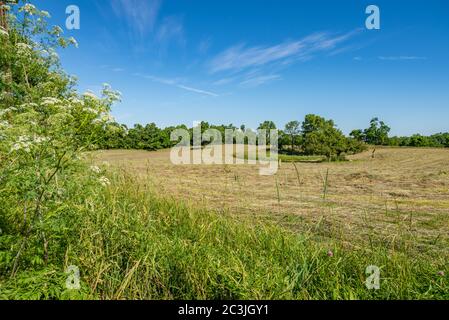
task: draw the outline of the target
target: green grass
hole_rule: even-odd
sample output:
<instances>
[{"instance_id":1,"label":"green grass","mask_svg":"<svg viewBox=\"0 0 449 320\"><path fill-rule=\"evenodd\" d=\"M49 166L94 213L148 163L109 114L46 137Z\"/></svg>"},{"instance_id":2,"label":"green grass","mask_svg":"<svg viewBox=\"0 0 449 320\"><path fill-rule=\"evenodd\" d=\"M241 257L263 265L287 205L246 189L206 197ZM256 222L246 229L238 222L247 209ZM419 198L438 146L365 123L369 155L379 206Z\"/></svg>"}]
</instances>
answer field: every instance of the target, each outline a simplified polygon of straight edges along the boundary
<instances>
[{"instance_id":1,"label":"green grass","mask_svg":"<svg viewBox=\"0 0 449 320\"><path fill-rule=\"evenodd\" d=\"M189 206L175 199L157 197L150 186L136 182L136 178L116 171L111 178L111 186L102 189L78 180L64 206L70 212L64 221L71 232L56 240L65 245L65 251L55 254L48 265L38 268L23 264L16 278L0 277L0 298L26 299L31 298L59 299L63 298L92 299L435 299L449 299L448 266L444 259L429 259L401 252L392 252L382 247L366 248L349 247L335 241L319 242L312 240L313 235L308 233L297 234L272 224L239 219ZM68 291L64 289L65 276L62 271L70 264L80 268L82 291ZM381 290L368 290L365 286L365 268L371 264L381 267ZM446 276L439 276L438 271L445 271ZM334 256L327 256L330 249Z\"/></svg>"}]
</instances>

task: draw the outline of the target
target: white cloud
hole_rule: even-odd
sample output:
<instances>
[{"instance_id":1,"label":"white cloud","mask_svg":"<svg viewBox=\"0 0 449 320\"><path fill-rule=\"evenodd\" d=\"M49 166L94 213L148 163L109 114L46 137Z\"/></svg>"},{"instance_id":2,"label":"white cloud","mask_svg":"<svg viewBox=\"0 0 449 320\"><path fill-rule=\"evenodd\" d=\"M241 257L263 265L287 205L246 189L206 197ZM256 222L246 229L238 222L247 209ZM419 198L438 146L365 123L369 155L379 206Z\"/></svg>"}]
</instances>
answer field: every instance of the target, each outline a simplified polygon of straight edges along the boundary
<instances>
[{"instance_id":1,"label":"white cloud","mask_svg":"<svg viewBox=\"0 0 449 320\"><path fill-rule=\"evenodd\" d=\"M165 44L172 40L178 41L178 43L182 44L185 42L184 35L184 28L183 23L181 18L177 16L169 16L164 18L156 34L156 40L161 43Z\"/></svg>"},{"instance_id":2,"label":"white cloud","mask_svg":"<svg viewBox=\"0 0 449 320\"><path fill-rule=\"evenodd\" d=\"M243 44L236 45L229 48L219 54L208 63L209 68L212 73L223 71L239 71L247 68L258 67L269 64L276 63L289 63L293 60L302 60L309 59L314 54L321 51L327 51L335 49L341 43L347 40L359 32L358 30L339 35L334 35L327 33L315 33L299 40L289 41L279 44L271 46L261 46L247 47Z\"/></svg>"},{"instance_id":3,"label":"white cloud","mask_svg":"<svg viewBox=\"0 0 449 320\"><path fill-rule=\"evenodd\" d=\"M133 28L135 32L142 36L148 33L152 32L155 26L161 4L161 0L111 0L112 9L117 16L125 20L127 24Z\"/></svg>"},{"instance_id":4,"label":"white cloud","mask_svg":"<svg viewBox=\"0 0 449 320\"><path fill-rule=\"evenodd\" d=\"M211 38L206 38L201 41L198 46L198 51L200 54L204 54L208 51L212 44L212 42Z\"/></svg>"},{"instance_id":5,"label":"white cloud","mask_svg":"<svg viewBox=\"0 0 449 320\"><path fill-rule=\"evenodd\" d=\"M240 83L241 86L246 87L255 87L271 82L282 79L280 75L266 75L264 76L258 76L251 78L245 80Z\"/></svg>"},{"instance_id":6,"label":"white cloud","mask_svg":"<svg viewBox=\"0 0 449 320\"><path fill-rule=\"evenodd\" d=\"M225 85L231 83L237 79L233 77L228 77L230 78L224 78L214 81L212 84L216 86Z\"/></svg>"},{"instance_id":7,"label":"white cloud","mask_svg":"<svg viewBox=\"0 0 449 320\"><path fill-rule=\"evenodd\" d=\"M214 97L218 97L218 94L212 92L199 89L186 86L182 85L177 85L177 87L185 90L197 93L204 95L212 96Z\"/></svg>"},{"instance_id":8,"label":"white cloud","mask_svg":"<svg viewBox=\"0 0 449 320\"><path fill-rule=\"evenodd\" d=\"M138 76L159 83L171 86L191 92L214 97L218 97L219 95L213 92L200 89L184 85L180 83L182 79L178 78L162 78L151 75L144 75L137 73L133 75Z\"/></svg>"}]
</instances>

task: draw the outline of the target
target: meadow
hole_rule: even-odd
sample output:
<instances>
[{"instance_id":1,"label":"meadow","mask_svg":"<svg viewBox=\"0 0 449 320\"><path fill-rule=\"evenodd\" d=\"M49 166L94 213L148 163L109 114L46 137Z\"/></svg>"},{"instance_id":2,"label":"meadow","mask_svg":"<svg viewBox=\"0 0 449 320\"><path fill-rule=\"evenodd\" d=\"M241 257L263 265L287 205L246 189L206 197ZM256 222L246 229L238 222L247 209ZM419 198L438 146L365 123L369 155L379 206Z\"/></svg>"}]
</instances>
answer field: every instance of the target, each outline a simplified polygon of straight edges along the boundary
<instances>
[{"instance_id":1,"label":"meadow","mask_svg":"<svg viewBox=\"0 0 449 320\"><path fill-rule=\"evenodd\" d=\"M132 149L154 150L173 146L170 135L171 128L159 129L153 124L129 129L113 121L110 111L122 96L106 83L99 95L89 91L80 94L75 87L75 80L62 70L56 50L77 45L75 38L65 38L60 27L47 25L50 14L23 0L17 10L2 4L0 24L0 121L0 299L382 299L449 299L449 163L448 134L410 138L410 143L433 143L441 148L414 148L370 147L388 142L389 127L375 117L365 131L357 130L348 138L332 121L313 114L306 115L304 122L293 121L286 126L289 136L283 135L284 148L291 140L291 155L281 155L280 167L275 175L261 176L258 165L172 165L169 148L152 152ZM265 121L259 128L274 129L274 121ZM102 150L120 146L128 150ZM249 156L234 154L236 158Z\"/></svg>"},{"instance_id":2,"label":"meadow","mask_svg":"<svg viewBox=\"0 0 449 320\"><path fill-rule=\"evenodd\" d=\"M96 154L95 161L138 174L140 180L152 185L158 194L174 198L228 215L268 221L280 224L292 230L317 229L317 236L336 238L354 245L370 242L394 249L399 247L405 249L439 253L447 256L449 246L449 150L424 148L378 148L373 159L371 151L348 157L350 161L313 163L303 162L281 163L278 173L272 176L260 176L257 165L171 165L168 151L151 152L119 150L103 151Z\"/></svg>"},{"instance_id":3,"label":"meadow","mask_svg":"<svg viewBox=\"0 0 449 320\"><path fill-rule=\"evenodd\" d=\"M282 164L277 176L259 176L257 166L201 165L171 165L168 151L149 152L125 150L101 151L90 154L87 159L110 173L111 185L103 192L96 192L84 199L79 236L72 250L65 253L66 259L80 266L85 291L74 298L129 299L332 299L447 299L449 291L446 275L448 271L448 165L447 149L430 149L381 148L373 160L370 151L356 156L346 162ZM380 290L368 290L365 285L366 269L370 264L381 268ZM62 298L74 297L63 291Z\"/></svg>"}]
</instances>

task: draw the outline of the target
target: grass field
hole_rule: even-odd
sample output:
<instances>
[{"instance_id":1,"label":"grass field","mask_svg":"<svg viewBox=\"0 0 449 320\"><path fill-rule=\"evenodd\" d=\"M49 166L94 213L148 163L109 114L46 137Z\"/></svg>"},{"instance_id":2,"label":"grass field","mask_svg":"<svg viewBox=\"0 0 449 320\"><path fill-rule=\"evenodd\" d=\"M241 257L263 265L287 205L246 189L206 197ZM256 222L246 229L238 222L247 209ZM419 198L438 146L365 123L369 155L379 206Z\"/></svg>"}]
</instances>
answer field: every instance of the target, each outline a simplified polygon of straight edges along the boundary
<instances>
[{"instance_id":1,"label":"grass field","mask_svg":"<svg viewBox=\"0 0 449 320\"><path fill-rule=\"evenodd\" d=\"M258 165L173 165L169 160L169 151L150 152L136 151L99 151L87 157L100 167L82 165L67 179L62 179L66 195L63 204L59 201L47 210L54 211L53 236L47 241L50 254L48 263L42 260L41 237L30 238L23 252L19 270L15 277L3 274L0 278L0 299L372 299L449 299L448 206L448 149L394 149L385 148L377 150L374 160L369 152L352 157L350 161L321 163L283 163L275 176L260 176ZM68 278L65 269L74 265L80 272L80 290L66 288ZM367 269L370 265L379 269L379 290L372 290L366 287ZM15 238L2 236L2 261L12 261L11 248L25 242L11 242ZM22 209L15 206L19 222L22 217ZM7 199L10 207L17 202L15 198Z\"/></svg>"},{"instance_id":2,"label":"grass field","mask_svg":"<svg viewBox=\"0 0 449 320\"><path fill-rule=\"evenodd\" d=\"M348 162L320 163L282 163L277 174L273 176L259 176L258 165L172 165L169 159L169 151L150 152L122 150L96 152L94 161L135 173L160 195L182 200L191 205L212 210L225 215L244 216L255 221L269 221L294 231L312 230L317 240L337 239L348 246L381 246L393 251L397 250L425 256L449 256L449 150L444 149L383 148L377 149L374 160L370 151L350 157Z\"/></svg>"}]
</instances>

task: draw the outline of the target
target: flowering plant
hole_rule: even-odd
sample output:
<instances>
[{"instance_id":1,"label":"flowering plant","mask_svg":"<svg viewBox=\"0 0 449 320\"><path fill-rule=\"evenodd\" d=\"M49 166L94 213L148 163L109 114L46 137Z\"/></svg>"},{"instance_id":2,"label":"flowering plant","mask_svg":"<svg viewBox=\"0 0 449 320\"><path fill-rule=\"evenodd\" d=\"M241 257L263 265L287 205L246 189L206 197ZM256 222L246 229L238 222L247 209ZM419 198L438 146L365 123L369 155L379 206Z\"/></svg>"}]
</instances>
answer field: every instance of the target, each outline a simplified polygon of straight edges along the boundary
<instances>
[{"instance_id":1,"label":"flowering plant","mask_svg":"<svg viewBox=\"0 0 449 320\"><path fill-rule=\"evenodd\" d=\"M62 37L63 31L59 26L48 27L47 20L50 14L23 0L17 10L7 10L9 29L1 29L0 40L0 204L2 212L0 216L0 228L9 234L20 238L13 246L14 255L3 258L11 263L10 270L13 275L19 267L22 255L30 242L41 243L42 252L40 262L46 264L49 256L48 247L51 237L56 236L52 220L60 198L64 196L65 184L70 183L70 176L78 166L82 165L80 159L85 151L95 149L97 133L108 128L112 119L110 115L111 106L120 99L120 94L112 90L106 83L99 98L91 92L80 94L74 89L75 80L65 74L60 67L57 50L72 45L76 45L76 39ZM92 180L100 187L110 185L109 179L103 177L93 176Z\"/></svg>"}]
</instances>

